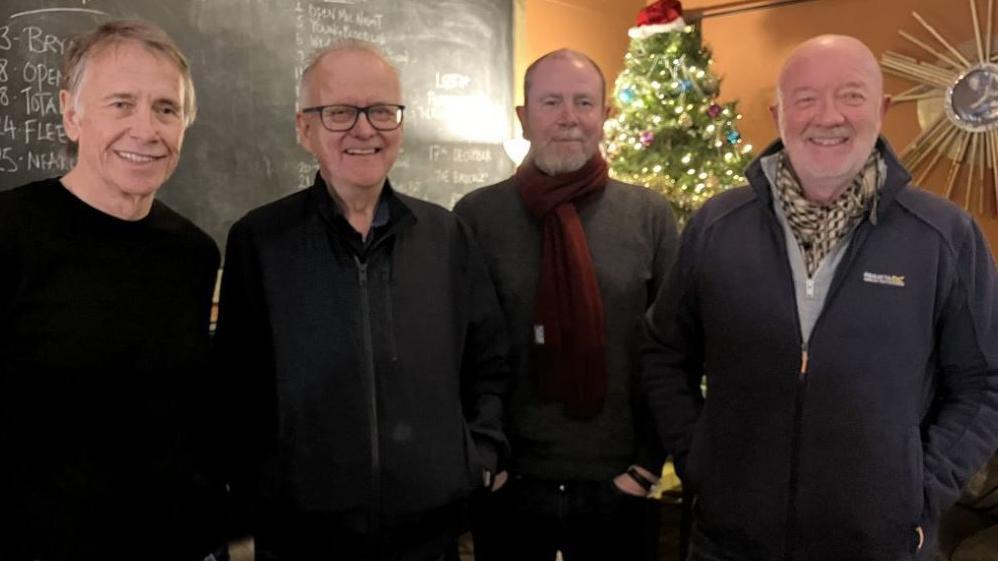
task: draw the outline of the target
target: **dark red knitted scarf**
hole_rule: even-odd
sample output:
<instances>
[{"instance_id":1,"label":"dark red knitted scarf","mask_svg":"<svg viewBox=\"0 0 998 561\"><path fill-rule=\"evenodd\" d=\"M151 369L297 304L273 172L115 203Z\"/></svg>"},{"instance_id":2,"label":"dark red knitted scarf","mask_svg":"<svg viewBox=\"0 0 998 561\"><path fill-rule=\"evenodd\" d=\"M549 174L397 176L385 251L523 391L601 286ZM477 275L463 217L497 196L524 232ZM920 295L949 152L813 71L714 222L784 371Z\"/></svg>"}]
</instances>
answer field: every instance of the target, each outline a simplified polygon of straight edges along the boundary
<instances>
[{"instance_id":1,"label":"dark red knitted scarf","mask_svg":"<svg viewBox=\"0 0 998 561\"><path fill-rule=\"evenodd\" d=\"M543 351L545 366L541 381L541 396L563 403L567 414L585 418L593 417L601 411L605 400L607 385L605 313L591 254L576 207L576 202L603 191L608 180L607 163L598 153L580 169L574 172L552 176L544 174L529 160L519 167L513 179L529 213L542 224L542 241L540 271L536 293L534 341Z\"/></svg>"}]
</instances>

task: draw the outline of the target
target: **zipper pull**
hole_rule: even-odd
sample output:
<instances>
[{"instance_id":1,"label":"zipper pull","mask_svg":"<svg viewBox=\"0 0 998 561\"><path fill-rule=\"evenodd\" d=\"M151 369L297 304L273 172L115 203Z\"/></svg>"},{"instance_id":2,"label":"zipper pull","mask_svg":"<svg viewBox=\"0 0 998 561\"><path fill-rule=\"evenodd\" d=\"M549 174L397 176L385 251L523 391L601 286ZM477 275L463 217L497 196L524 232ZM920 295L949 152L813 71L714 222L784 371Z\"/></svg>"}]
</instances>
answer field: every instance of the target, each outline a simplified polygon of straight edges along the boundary
<instances>
[{"instance_id":1,"label":"zipper pull","mask_svg":"<svg viewBox=\"0 0 998 561\"><path fill-rule=\"evenodd\" d=\"M358 281L360 286L365 286L367 283L367 262L361 262L358 258L357 262L358 270Z\"/></svg>"},{"instance_id":2,"label":"zipper pull","mask_svg":"<svg viewBox=\"0 0 998 561\"><path fill-rule=\"evenodd\" d=\"M815 292L815 281L811 278L807 278L805 282L806 288L806 294L808 298L814 298Z\"/></svg>"},{"instance_id":3,"label":"zipper pull","mask_svg":"<svg viewBox=\"0 0 998 561\"><path fill-rule=\"evenodd\" d=\"M800 375L800 379L803 380L806 375L808 366L808 361L809 357L806 343L802 344L801 356Z\"/></svg>"}]
</instances>

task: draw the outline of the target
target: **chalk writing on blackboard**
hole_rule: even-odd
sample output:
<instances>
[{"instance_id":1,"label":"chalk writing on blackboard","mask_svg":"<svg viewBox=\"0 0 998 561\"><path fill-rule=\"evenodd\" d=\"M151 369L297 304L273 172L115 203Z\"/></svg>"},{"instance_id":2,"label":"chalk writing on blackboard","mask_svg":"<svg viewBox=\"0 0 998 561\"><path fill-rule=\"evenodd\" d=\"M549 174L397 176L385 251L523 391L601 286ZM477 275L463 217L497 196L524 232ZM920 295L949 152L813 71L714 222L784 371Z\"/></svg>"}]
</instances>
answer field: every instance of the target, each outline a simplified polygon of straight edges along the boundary
<instances>
[{"instance_id":1,"label":"chalk writing on blackboard","mask_svg":"<svg viewBox=\"0 0 998 561\"><path fill-rule=\"evenodd\" d=\"M199 225L223 245L229 225L249 210L311 184L317 169L314 159L297 144L294 125L299 79L309 53L340 38L361 38L377 44L400 71L406 110L402 151L390 175L396 190L449 206L474 187L504 179L513 169L500 144L512 135L512 0L170 0L4 0L0 5L0 190L67 173L75 163L66 150L67 139L59 109L62 56L72 36L110 18L139 17L158 23L175 39L190 61L199 105L197 120L186 132L179 166L157 196Z\"/></svg>"}]
</instances>

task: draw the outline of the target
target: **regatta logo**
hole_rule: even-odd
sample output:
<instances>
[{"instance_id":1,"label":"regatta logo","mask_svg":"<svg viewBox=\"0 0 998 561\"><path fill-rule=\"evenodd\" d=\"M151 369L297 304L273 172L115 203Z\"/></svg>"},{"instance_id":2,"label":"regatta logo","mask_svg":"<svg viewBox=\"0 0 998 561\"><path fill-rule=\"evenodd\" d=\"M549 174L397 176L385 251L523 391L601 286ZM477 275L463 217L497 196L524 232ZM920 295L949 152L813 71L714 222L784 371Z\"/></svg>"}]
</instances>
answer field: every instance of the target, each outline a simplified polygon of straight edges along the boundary
<instances>
[{"instance_id":1,"label":"regatta logo","mask_svg":"<svg viewBox=\"0 0 998 561\"><path fill-rule=\"evenodd\" d=\"M901 275L892 275L873 273L867 271L863 273L863 280L868 283L899 287L905 287L905 276Z\"/></svg>"}]
</instances>

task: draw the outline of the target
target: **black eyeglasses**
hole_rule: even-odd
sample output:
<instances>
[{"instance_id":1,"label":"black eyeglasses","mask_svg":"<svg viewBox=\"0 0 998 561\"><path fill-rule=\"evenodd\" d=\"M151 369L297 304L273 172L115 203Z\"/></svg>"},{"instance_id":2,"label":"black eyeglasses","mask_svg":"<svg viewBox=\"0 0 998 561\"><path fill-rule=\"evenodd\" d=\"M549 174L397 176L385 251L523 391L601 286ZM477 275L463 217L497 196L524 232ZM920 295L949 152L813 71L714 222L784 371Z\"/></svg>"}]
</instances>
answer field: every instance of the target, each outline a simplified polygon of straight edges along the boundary
<instances>
[{"instance_id":1,"label":"black eyeglasses","mask_svg":"<svg viewBox=\"0 0 998 561\"><path fill-rule=\"evenodd\" d=\"M323 126L331 132L343 132L352 129L355 125L361 113L365 115L370 125L375 129L381 131L388 131L397 129L402 123L405 106L393 104L377 104L364 107L360 107L348 105L331 105L319 106L302 109L302 113L318 113Z\"/></svg>"}]
</instances>

